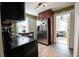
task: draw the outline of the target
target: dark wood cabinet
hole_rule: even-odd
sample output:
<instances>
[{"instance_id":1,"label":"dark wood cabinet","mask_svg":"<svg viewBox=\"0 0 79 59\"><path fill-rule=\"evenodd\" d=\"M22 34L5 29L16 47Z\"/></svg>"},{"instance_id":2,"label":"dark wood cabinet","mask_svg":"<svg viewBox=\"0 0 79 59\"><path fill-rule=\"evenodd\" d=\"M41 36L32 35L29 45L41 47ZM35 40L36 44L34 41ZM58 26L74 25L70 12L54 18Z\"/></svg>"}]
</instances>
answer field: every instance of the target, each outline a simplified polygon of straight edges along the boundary
<instances>
[{"instance_id":1,"label":"dark wood cabinet","mask_svg":"<svg viewBox=\"0 0 79 59\"><path fill-rule=\"evenodd\" d=\"M13 57L38 57L38 48L37 41L36 40L31 42L27 44L25 44L23 45L18 47L11 50L11 54L9 54Z\"/></svg>"},{"instance_id":2,"label":"dark wood cabinet","mask_svg":"<svg viewBox=\"0 0 79 59\"><path fill-rule=\"evenodd\" d=\"M25 16L24 18L24 8L25 10L24 6L24 2L1 2L1 19L3 20L7 19L12 20L24 20Z\"/></svg>"},{"instance_id":3,"label":"dark wood cabinet","mask_svg":"<svg viewBox=\"0 0 79 59\"><path fill-rule=\"evenodd\" d=\"M50 18L51 19L54 14L54 12L50 9L39 13L38 16L39 20L40 19Z\"/></svg>"},{"instance_id":4,"label":"dark wood cabinet","mask_svg":"<svg viewBox=\"0 0 79 59\"><path fill-rule=\"evenodd\" d=\"M38 45L36 40L35 40L31 42L17 47L10 50L9 51L8 55L5 56L8 57L38 57Z\"/></svg>"},{"instance_id":5,"label":"dark wood cabinet","mask_svg":"<svg viewBox=\"0 0 79 59\"><path fill-rule=\"evenodd\" d=\"M47 32L48 39L47 37L48 43L47 42L48 45L54 43L54 41L55 35L54 37L55 31L55 24L54 15L54 11L53 11L50 9L47 10L42 12L41 11L38 15L38 20L48 20L48 34ZM44 39L43 41L45 41Z\"/></svg>"}]
</instances>

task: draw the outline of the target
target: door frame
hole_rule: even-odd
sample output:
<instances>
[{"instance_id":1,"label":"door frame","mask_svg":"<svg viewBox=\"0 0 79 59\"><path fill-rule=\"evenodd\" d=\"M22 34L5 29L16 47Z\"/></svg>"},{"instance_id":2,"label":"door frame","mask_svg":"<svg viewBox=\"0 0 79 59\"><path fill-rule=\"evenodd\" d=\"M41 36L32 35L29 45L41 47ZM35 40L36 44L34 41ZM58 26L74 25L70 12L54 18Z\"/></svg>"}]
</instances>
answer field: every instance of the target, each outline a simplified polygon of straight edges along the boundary
<instances>
[{"instance_id":1,"label":"door frame","mask_svg":"<svg viewBox=\"0 0 79 59\"><path fill-rule=\"evenodd\" d=\"M70 32L70 17L71 17L71 13L63 13L56 16L55 19L57 16L61 16L61 15L69 14L70 15L69 17L69 19L67 19L67 32L66 32L67 39L68 41L67 41L68 43L67 43L67 46L69 44L69 36L70 35L69 32ZM56 19L56 21L58 20ZM57 33L56 34L57 35ZM57 36L56 37L57 38ZM57 30L57 29L56 29ZM57 32L57 31L56 32ZM57 39L56 40L57 40Z\"/></svg>"},{"instance_id":2,"label":"door frame","mask_svg":"<svg viewBox=\"0 0 79 59\"><path fill-rule=\"evenodd\" d=\"M55 21L55 24L54 25L55 25L55 28L54 31L56 31L56 16L69 13L71 14L74 11L74 9L71 10L68 10L68 11L63 11L59 13L54 13L54 21ZM54 43L56 43L56 33L54 33L55 38L54 38ZM69 33L69 39L71 35L70 35L70 33ZM73 47L73 52L74 52L74 47ZM69 32L72 30L71 28ZM73 41L74 41L74 38L73 38ZM73 33L74 33L74 30ZM71 15L70 16L71 17ZM71 20L71 18L70 19ZM74 42L73 43L74 44ZM74 27L74 26L73 26ZM73 36L74 37L74 36ZM74 54L74 53L73 54Z\"/></svg>"}]
</instances>

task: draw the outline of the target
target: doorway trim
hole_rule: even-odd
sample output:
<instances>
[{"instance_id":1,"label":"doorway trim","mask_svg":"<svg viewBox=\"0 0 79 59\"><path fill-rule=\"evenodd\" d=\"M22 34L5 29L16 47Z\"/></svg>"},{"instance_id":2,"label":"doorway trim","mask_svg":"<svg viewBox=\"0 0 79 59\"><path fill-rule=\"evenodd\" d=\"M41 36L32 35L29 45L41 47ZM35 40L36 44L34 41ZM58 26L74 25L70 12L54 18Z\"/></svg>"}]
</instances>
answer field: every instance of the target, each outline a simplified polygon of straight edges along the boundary
<instances>
[{"instance_id":1,"label":"doorway trim","mask_svg":"<svg viewBox=\"0 0 79 59\"><path fill-rule=\"evenodd\" d=\"M68 10L68 11L63 11L59 13L56 13L54 14L55 26L56 26L56 16L69 13L71 14L74 11L74 9L71 10ZM56 43L56 34L54 34L55 35L55 38L54 41ZM70 21L72 19L70 14ZM70 35L70 33L69 33L69 39L71 35ZM72 29L70 29L70 32ZM74 34L74 31L73 31L73 34ZM73 41L74 41L74 38L73 38ZM74 47L72 47L74 49ZM55 28L56 31L56 28ZM73 36L74 37L74 35ZM74 44L74 42L73 43ZM74 50L73 51L74 52ZM73 26L74 27L74 26ZM74 45L73 46L74 46Z\"/></svg>"}]
</instances>

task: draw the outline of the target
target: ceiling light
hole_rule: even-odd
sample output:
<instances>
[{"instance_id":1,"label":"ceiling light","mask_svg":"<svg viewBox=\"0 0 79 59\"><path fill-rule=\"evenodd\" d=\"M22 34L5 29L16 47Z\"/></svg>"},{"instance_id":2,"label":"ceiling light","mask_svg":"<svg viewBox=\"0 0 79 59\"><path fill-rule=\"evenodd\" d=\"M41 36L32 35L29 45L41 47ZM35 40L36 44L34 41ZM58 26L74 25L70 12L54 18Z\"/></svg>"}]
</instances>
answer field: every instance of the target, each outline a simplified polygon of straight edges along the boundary
<instances>
[{"instance_id":1,"label":"ceiling light","mask_svg":"<svg viewBox=\"0 0 79 59\"><path fill-rule=\"evenodd\" d=\"M39 3L36 7L35 9L40 8L48 7L47 6L47 2L41 2L43 3Z\"/></svg>"},{"instance_id":2,"label":"ceiling light","mask_svg":"<svg viewBox=\"0 0 79 59\"><path fill-rule=\"evenodd\" d=\"M43 3L43 7L47 7L47 3Z\"/></svg>"}]
</instances>

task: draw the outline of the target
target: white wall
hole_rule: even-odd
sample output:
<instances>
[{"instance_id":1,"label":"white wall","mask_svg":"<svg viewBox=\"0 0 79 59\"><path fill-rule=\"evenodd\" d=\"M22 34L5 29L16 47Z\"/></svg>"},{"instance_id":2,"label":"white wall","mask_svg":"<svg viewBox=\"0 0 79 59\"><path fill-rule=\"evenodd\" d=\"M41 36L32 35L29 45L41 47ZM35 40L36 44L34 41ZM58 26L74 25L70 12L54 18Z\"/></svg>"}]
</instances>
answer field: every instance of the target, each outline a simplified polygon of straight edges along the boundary
<instances>
[{"instance_id":1,"label":"white wall","mask_svg":"<svg viewBox=\"0 0 79 59\"><path fill-rule=\"evenodd\" d=\"M36 25L37 27L36 20L37 19L29 19L29 32L34 32L34 38L37 39L37 30Z\"/></svg>"},{"instance_id":2,"label":"white wall","mask_svg":"<svg viewBox=\"0 0 79 59\"><path fill-rule=\"evenodd\" d=\"M3 57L4 55L3 48L2 37L1 25L1 17L0 19L0 57Z\"/></svg>"},{"instance_id":3,"label":"white wall","mask_svg":"<svg viewBox=\"0 0 79 59\"><path fill-rule=\"evenodd\" d=\"M79 56L78 54L79 54L78 50L79 50L78 46L79 47L78 43L79 43L78 33L79 35L79 3L75 3L75 23L74 27L75 25L74 32L75 30L74 37L74 55L72 56L76 56L74 57Z\"/></svg>"},{"instance_id":4,"label":"white wall","mask_svg":"<svg viewBox=\"0 0 79 59\"><path fill-rule=\"evenodd\" d=\"M74 48L74 20L75 20L74 16L75 18L74 11L73 9L70 14L70 18L69 25L70 23L69 30L69 48Z\"/></svg>"},{"instance_id":5,"label":"white wall","mask_svg":"<svg viewBox=\"0 0 79 59\"><path fill-rule=\"evenodd\" d=\"M34 32L34 38L37 39L37 17L35 16L30 15L26 14L26 21L28 18L28 22L29 32Z\"/></svg>"}]
</instances>

